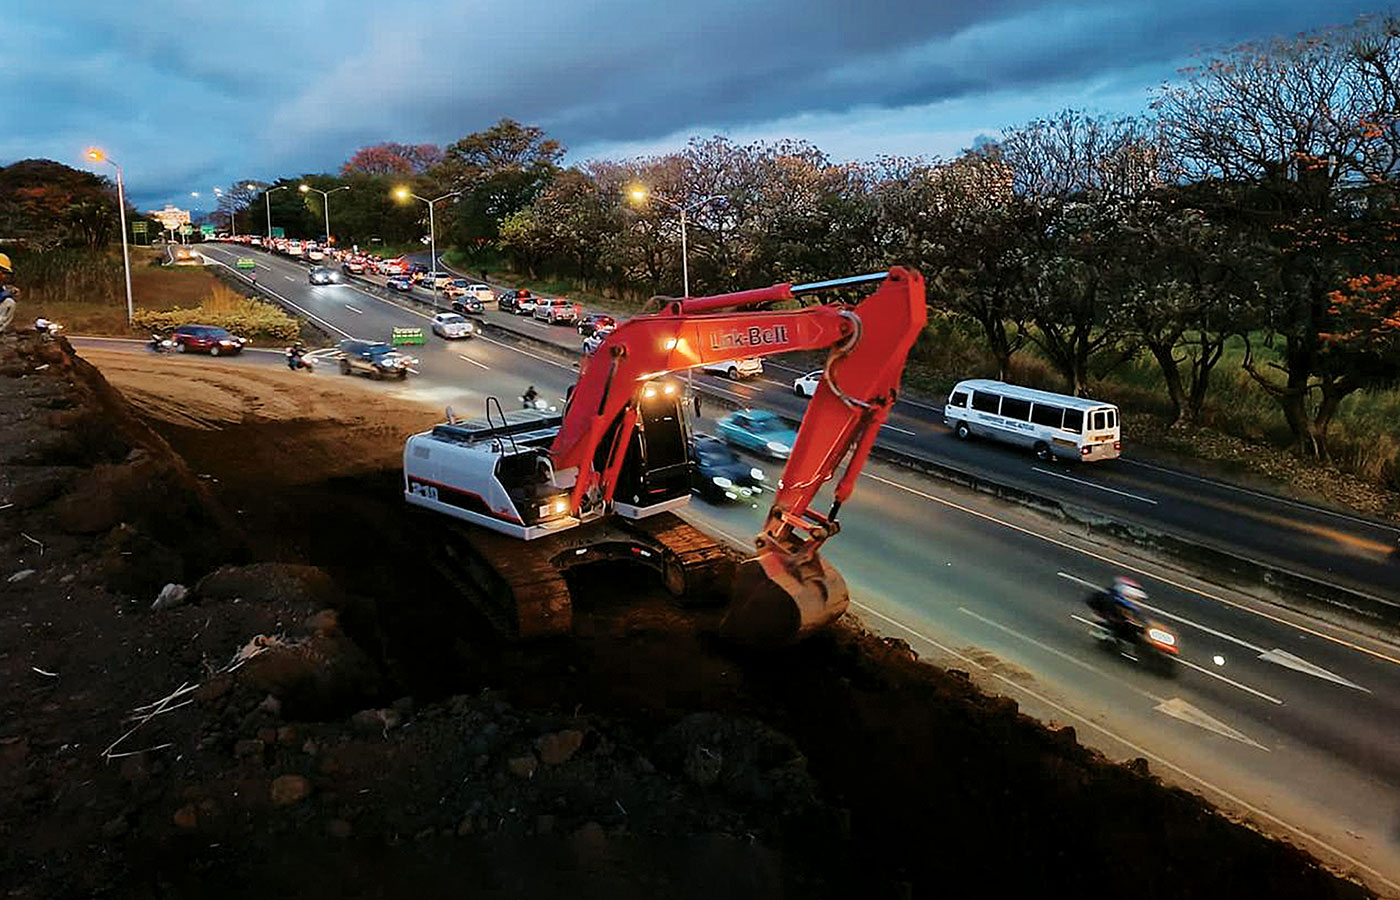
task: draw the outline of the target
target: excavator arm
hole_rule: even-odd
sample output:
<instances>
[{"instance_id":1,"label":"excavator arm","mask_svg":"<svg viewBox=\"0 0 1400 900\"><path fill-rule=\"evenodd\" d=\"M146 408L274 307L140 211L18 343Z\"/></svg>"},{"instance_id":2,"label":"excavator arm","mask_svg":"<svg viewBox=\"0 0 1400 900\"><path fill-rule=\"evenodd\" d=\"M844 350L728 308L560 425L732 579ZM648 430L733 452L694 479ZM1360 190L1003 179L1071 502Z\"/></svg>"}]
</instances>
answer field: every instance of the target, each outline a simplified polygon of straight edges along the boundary
<instances>
[{"instance_id":1,"label":"excavator arm","mask_svg":"<svg viewBox=\"0 0 1400 900\"><path fill-rule=\"evenodd\" d=\"M741 566L725 630L754 643L780 643L796 639L840 616L849 600L842 578L816 552L838 530L837 513L848 497L894 402L908 352L927 322L923 278L917 271L896 267L887 273L806 285L786 284L719 296L674 300L658 313L630 319L611 334L585 363L550 453L557 479L573 477L571 499L576 511L590 493L610 499L620 461L635 423L638 397L646 382L664 374L717 362L803 350L829 350L824 374L804 416L761 533L756 537L757 556ZM874 292L856 304L815 305L797 309L753 309L806 294L868 281L882 282ZM849 456L829 510L824 514L811 508L817 493ZM595 469L599 445L609 440L605 464Z\"/></svg>"}]
</instances>

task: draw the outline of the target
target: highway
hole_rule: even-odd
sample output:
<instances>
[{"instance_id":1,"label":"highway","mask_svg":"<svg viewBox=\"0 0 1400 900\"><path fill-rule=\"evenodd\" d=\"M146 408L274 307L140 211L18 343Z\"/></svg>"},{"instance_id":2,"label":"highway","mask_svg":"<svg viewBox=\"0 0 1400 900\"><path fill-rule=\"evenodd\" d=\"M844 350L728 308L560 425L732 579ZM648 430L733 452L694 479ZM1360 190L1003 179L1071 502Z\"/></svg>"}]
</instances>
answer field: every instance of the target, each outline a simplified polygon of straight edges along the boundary
<instances>
[{"instance_id":1,"label":"highway","mask_svg":"<svg viewBox=\"0 0 1400 900\"><path fill-rule=\"evenodd\" d=\"M1018 701L1025 711L1048 722L1075 726L1079 739L1116 759L1146 756L1155 773L1253 819L1265 829L1363 875L1376 889L1400 893L1400 647L1227 590L1118 546L1091 540L1062 522L889 465L872 462L842 516L843 530L823 551L851 584L855 612L874 630L908 640L916 651ZM1374 592L1393 595L1394 583L1367 581L1368 543L1394 542L1378 524L1183 478L1180 474L1133 466L1056 466L1049 477L1021 453L982 443L960 444L942 432L935 411L903 403L887 440L964 464L992 466L1081 503L1131 518L1137 501L1146 520L1189 529L1214 520L1220 542L1254 548L1246 532L1256 527L1258 550L1322 575L1330 559ZM383 384L465 415L479 415L489 394L511 407L528 383L560 406L577 368L530 345L487 336L449 343L430 334L408 385ZM393 327L427 327L426 314L381 299L358 283L312 287L299 263L244 248L204 245L208 258L231 266L239 255L258 259L258 282L338 334L386 340ZM1132 572L1150 593L1153 614L1179 631L1184 666L1177 679L1164 679L1096 646L1089 635L1082 601L1091 587ZM696 500L686 516L743 547L758 528L767 504L714 506ZM707 387L796 416L801 403L777 377L755 385L704 378ZM504 324L572 345L573 331L515 320ZM280 364L273 354L252 354L243 359L211 360L210 365ZM1151 505L1102 490L1107 487L1156 500ZM325 366L314 377L343 377ZM695 427L713 430L706 416ZM773 475L775 464L756 461Z\"/></svg>"}]
</instances>

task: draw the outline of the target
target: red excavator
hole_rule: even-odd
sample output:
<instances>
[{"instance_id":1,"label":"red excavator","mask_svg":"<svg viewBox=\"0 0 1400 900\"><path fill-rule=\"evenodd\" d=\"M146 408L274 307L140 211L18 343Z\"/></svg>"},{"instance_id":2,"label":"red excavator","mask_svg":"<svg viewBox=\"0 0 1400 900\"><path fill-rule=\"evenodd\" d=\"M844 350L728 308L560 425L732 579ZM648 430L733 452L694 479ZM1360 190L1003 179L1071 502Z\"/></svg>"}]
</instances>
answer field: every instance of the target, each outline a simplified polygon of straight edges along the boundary
<instances>
[{"instance_id":1,"label":"red excavator","mask_svg":"<svg viewBox=\"0 0 1400 900\"><path fill-rule=\"evenodd\" d=\"M487 529L458 529L446 550L454 564L443 570L508 633L525 638L563 633L571 629L571 603L565 576L571 569L597 561L626 559L652 567L674 594L693 597L725 586L731 594L723 631L750 643L775 644L796 640L842 615L850 599L843 579L817 552L839 529L837 518L893 405L908 352L927 321L922 277L913 270L896 267L887 272L802 285L786 284L722 295L674 300L657 312L622 323L586 360L562 415L530 409L507 413L492 399L483 420L447 422L409 438L404 451L405 500ZM689 433L682 387L668 374L726 360L821 348L830 351L821 380L802 421L753 556L731 575L723 548L670 512L690 499ZM875 292L857 301L772 309L775 304L879 282ZM827 514L811 508L818 492L849 456Z\"/></svg>"}]
</instances>

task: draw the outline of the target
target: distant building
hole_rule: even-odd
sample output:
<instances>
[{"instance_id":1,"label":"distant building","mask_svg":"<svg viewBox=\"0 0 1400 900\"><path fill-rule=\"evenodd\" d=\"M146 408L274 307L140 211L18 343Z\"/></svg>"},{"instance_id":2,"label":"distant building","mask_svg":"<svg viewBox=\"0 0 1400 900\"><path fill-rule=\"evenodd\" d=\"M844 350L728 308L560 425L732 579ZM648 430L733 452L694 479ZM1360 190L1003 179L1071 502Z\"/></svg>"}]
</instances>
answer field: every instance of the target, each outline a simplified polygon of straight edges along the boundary
<instances>
[{"instance_id":1,"label":"distant building","mask_svg":"<svg viewBox=\"0 0 1400 900\"><path fill-rule=\"evenodd\" d=\"M152 213L153 217L160 221L166 230L177 230L183 225L191 224L191 216L190 211L176 208L168 204L163 210Z\"/></svg>"}]
</instances>

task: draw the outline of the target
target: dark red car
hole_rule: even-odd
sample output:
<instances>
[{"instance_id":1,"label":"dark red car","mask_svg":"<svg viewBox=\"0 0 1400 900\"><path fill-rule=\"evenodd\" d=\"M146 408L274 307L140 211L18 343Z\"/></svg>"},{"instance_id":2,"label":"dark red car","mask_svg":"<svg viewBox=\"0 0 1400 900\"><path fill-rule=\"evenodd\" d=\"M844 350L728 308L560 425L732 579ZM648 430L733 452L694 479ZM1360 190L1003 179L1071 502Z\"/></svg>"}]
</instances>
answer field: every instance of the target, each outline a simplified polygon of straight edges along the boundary
<instances>
[{"instance_id":1,"label":"dark red car","mask_svg":"<svg viewBox=\"0 0 1400 900\"><path fill-rule=\"evenodd\" d=\"M205 352L212 356L239 354L246 343L245 339L236 336L221 327L201 325L184 325L175 329L171 337L177 352Z\"/></svg>"}]
</instances>

